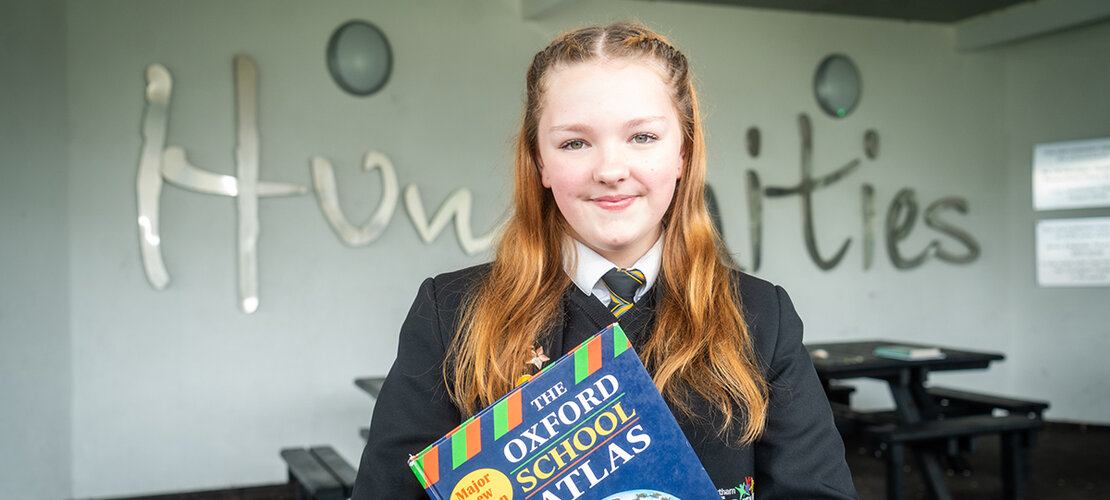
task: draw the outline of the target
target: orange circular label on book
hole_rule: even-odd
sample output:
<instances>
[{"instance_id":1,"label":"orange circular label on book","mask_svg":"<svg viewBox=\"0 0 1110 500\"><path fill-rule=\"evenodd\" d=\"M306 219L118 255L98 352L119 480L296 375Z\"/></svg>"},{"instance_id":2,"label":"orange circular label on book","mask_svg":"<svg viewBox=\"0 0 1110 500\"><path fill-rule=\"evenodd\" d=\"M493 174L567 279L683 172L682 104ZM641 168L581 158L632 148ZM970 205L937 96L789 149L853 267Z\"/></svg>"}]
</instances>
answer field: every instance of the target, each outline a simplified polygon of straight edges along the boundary
<instances>
[{"instance_id":1,"label":"orange circular label on book","mask_svg":"<svg viewBox=\"0 0 1110 500\"><path fill-rule=\"evenodd\" d=\"M461 500L513 500L513 488L508 477L500 471L488 468L475 470L462 478L456 485L450 498Z\"/></svg>"}]
</instances>

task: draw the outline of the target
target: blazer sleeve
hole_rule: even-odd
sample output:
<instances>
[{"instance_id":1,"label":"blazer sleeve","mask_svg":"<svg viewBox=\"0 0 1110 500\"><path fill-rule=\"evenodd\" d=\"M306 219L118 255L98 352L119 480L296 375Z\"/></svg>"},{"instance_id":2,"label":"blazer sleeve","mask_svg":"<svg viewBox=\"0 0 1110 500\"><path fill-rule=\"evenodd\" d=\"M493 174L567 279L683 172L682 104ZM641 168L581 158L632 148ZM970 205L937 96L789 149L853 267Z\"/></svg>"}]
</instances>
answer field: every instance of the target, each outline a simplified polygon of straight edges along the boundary
<instances>
[{"instance_id":1,"label":"blazer sleeve","mask_svg":"<svg viewBox=\"0 0 1110 500\"><path fill-rule=\"evenodd\" d=\"M831 409L808 353L802 343L803 325L787 293L776 285L778 305L778 333L767 373L770 397L765 431L755 448L755 489L762 498L819 498L856 499L857 495L846 461L844 445L834 423Z\"/></svg>"},{"instance_id":2,"label":"blazer sleeve","mask_svg":"<svg viewBox=\"0 0 1110 500\"><path fill-rule=\"evenodd\" d=\"M352 495L352 500L393 499L426 499L427 495L407 464L409 456L418 453L459 424L462 416L447 394L442 370L448 343L453 335L454 314L445 314L437 296L436 281L430 278L424 281L401 329L397 356L375 403L368 440L363 453Z\"/></svg>"}]
</instances>

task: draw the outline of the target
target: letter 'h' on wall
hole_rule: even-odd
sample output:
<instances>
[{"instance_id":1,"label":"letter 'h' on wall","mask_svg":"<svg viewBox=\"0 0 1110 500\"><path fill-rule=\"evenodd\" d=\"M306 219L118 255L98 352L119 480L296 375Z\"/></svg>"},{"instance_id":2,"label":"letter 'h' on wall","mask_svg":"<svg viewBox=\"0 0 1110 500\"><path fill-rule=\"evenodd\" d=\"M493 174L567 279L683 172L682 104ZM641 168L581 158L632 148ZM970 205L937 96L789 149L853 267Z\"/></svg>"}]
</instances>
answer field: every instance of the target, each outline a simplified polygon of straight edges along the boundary
<instances>
[{"instance_id":1,"label":"letter 'h' on wall","mask_svg":"<svg viewBox=\"0 0 1110 500\"><path fill-rule=\"evenodd\" d=\"M235 197L238 205L238 245L239 305L244 312L253 313L259 305L257 247L259 231L258 197L306 194L307 188L295 184L259 182L259 139L257 119L257 94L258 70L250 56L239 54L234 59L237 131L236 162L236 176L219 175L188 164L184 150L179 147L165 147L168 113L173 81L165 67L155 64L147 68L146 104L142 120L142 147L137 184L141 254L147 278L155 289L162 290L169 284L169 276L162 259L159 226L159 202L164 179L181 187L203 193Z\"/></svg>"}]
</instances>

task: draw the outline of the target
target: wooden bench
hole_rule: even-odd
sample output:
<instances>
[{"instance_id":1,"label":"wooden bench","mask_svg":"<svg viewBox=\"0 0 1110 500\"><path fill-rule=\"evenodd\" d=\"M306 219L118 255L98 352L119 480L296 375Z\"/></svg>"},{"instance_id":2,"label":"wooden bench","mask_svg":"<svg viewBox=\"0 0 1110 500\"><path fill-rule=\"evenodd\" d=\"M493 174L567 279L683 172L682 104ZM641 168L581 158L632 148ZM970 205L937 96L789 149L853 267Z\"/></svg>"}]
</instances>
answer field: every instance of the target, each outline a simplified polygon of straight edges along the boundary
<instances>
[{"instance_id":1,"label":"wooden bench","mask_svg":"<svg viewBox=\"0 0 1110 500\"><path fill-rule=\"evenodd\" d=\"M287 465L289 481L297 485L298 500L344 500L349 498L357 473L355 469L350 465L330 446L318 446L309 448L287 448L281 450L281 455Z\"/></svg>"},{"instance_id":2,"label":"wooden bench","mask_svg":"<svg viewBox=\"0 0 1110 500\"><path fill-rule=\"evenodd\" d=\"M850 397L856 390L853 385L835 382L831 382L826 387L826 394L831 404L832 403L850 406Z\"/></svg>"},{"instance_id":3,"label":"wooden bench","mask_svg":"<svg viewBox=\"0 0 1110 500\"><path fill-rule=\"evenodd\" d=\"M948 416L991 414L998 410L1002 410L1011 415L1024 415L1040 419L1049 405L1046 401L1024 400L988 394L970 392L949 388L935 386L927 388L927 393L931 396L943 415Z\"/></svg>"},{"instance_id":4,"label":"wooden bench","mask_svg":"<svg viewBox=\"0 0 1110 500\"><path fill-rule=\"evenodd\" d=\"M927 388L928 395L932 398L933 406L937 412L937 418L950 418L956 416L983 415L1024 415L1030 418L1043 419L1043 413L1050 406L1046 401L1020 399L990 394L972 392L956 389L937 386ZM976 447L976 436L966 436L949 442L948 459L954 469L970 473L970 469L966 461L959 455L960 451L974 451ZM1036 433L1030 433L1030 447L1035 445Z\"/></svg>"},{"instance_id":5,"label":"wooden bench","mask_svg":"<svg viewBox=\"0 0 1110 500\"><path fill-rule=\"evenodd\" d=\"M994 434L1000 435L1001 443L1002 477L1005 498L1012 499L1022 498L1023 487L1028 473L1028 455L1036 431L1044 427L1044 421L1039 415L1017 414L1002 416L980 414L965 416L954 416L907 425L889 424L868 427L865 432L877 441L887 463L887 490L889 499L903 499L905 483L903 473L905 462L905 449L907 445L925 449L931 446L936 448L951 447L954 439ZM937 491L943 490L930 485L930 490Z\"/></svg>"},{"instance_id":6,"label":"wooden bench","mask_svg":"<svg viewBox=\"0 0 1110 500\"><path fill-rule=\"evenodd\" d=\"M824 390L833 412L835 426L842 435L846 435L857 434L861 421L855 418L857 412L853 411L850 404L851 396L856 390L853 385L836 382L823 381Z\"/></svg>"}]
</instances>

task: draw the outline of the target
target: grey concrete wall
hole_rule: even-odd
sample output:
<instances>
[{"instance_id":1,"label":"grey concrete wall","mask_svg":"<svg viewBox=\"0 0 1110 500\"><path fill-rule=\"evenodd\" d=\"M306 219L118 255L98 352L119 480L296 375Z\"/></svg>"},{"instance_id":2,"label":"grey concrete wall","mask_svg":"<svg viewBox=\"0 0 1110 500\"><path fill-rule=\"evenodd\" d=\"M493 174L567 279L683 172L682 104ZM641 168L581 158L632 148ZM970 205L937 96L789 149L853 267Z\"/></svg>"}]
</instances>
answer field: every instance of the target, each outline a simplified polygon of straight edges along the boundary
<instances>
[{"instance_id":1,"label":"grey concrete wall","mask_svg":"<svg viewBox=\"0 0 1110 500\"><path fill-rule=\"evenodd\" d=\"M0 2L0 105L0 451L0 496L15 498L67 499L72 493L71 455L72 395L72 371L69 327L67 181L68 166L66 114L65 3L53 0L38 2Z\"/></svg>"},{"instance_id":2,"label":"grey concrete wall","mask_svg":"<svg viewBox=\"0 0 1110 500\"><path fill-rule=\"evenodd\" d=\"M421 278L488 259L463 253L450 226L431 245L422 242L401 202L381 238L365 247L346 248L331 231L311 194L260 200L260 308L250 316L237 310L235 201L166 184L161 199L162 247L172 284L161 292L147 284L139 253L135 189L146 66L159 62L174 76L167 144L183 147L192 163L220 174L234 174L235 121L232 56L246 52L258 63L261 179L311 186L308 158L323 155L335 165L342 207L356 224L371 214L379 199L380 180L357 170L365 153L374 149L392 158L401 186L418 185L429 215L456 188L474 192L472 228L479 235L494 227L505 207L511 137L519 120L523 74L532 54L555 33L586 24L636 18L666 33L691 57L706 114L711 181L720 203L726 238L741 265L752 267L745 177L750 169L767 185L792 186L800 177L799 114L813 121L814 174L823 175L856 158L861 168L815 196L818 245L827 258L844 240L852 240L845 260L823 272L806 255L797 198L765 200L763 266L755 273L787 286L806 322L809 341L880 337L1002 351L1009 359L985 371L935 376L936 382L1051 399L1050 418L1110 423L1110 411L1080 383L1098 370L1080 364L1042 332L1045 326L1067 323L1087 345L1105 337L1105 315L1091 306L1105 301L1106 289L1066 291L1033 288L1029 156L1033 142L1107 135L1095 105L1105 87L1105 25L989 51L958 53L948 26L708 6L632 1L574 2L539 20L522 20L517 0L369 2L115 0L67 3L63 17L41 22L64 35L63 64L49 70L63 75L67 102L68 190L53 191L41 212L63 220L20 256L48 259L50 244L61 243L59 285L34 288L69 300L64 315L19 316L32 326L71 324L72 356L51 371L72 395L44 400L72 412L72 495L99 497L277 482L285 477L277 452L282 446L329 443L357 462L370 405L350 380L385 373L394 356L398 328ZM946 213L945 219L972 234L984 252L975 263L959 266L931 259L918 269L897 270L888 258L882 226L892 198L902 188L914 189L920 207L952 195L969 201L970 214ZM325 73L324 50L331 30L353 17L372 20L390 37L396 60L390 84L375 97L357 98L344 95ZM845 119L824 117L811 96L812 74L821 58L836 51L852 56L863 74L864 101ZM878 213L874 263L865 269L860 189L874 186ZM898 246L909 256L936 240L955 253L963 250L955 240L924 226L919 212L915 230ZM876 407L889 403L880 386L864 384L858 402ZM762 130L763 152L749 157L742 137L751 126ZM18 195L52 179L45 171L16 179ZM869 128L880 134L879 156L866 158L861 139ZM12 340L18 352L43 349L37 337ZM5 281L5 297L23 292ZM21 383L3 389L32 395ZM1051 110L1058 117L1028 125ZM4 193L5 218L14 198ZM29 281L29 265L14 268Z\"/></svg>"},{"instance_id":3,"label":"grey concrete wall","mask_svg":"<svg viewBox=\"0 0 1110 500\"><path fill-rule=\"evenodd\" d=\"M347 248L332 232L312 195L260 199L259 280L261 305L254 315L243 314L237 306L237 212L234 200L165 185L161 200L162 248L171 283L165 291L155 291L146 281L139 252L135 188L147 65L162 63L174 77L167 144L183 147L194 165L222 174L234 174L236 137L232 59L237 52L251 55L259 70L260 179L312 186L308 159L319 154L334 164L346 217L357 224L369 216L380 199L380 178L360 171L364 153L377 150L391 157L401 186L418 185L429 215L456 188L474 192L473 231L481 235L493 227L503 208L509 136L517 120L520 75L540 39L520 18L514 2L115 1L70 3L68 64L71 102L71 275L74 327L74 482L76 495L96 497L282 481L286 472L277 451L284 446L330 443L355 463L361 451L358 429L370 420L369 399L351 383L355 377L385 374L396 351L396 333L423 277L486 260L462 253L451 226L430 246L421 241L402 203L379 240L363 248ZM352 18L372 19L389 36L396 60L390 85L369 99L345 95L328 76L324 54L330 32Z\"/></svg>"},{"instance_id":4,"label":"grey concrete wall","mask_svg":"<svg viewBox=\"0 0 1110 500\"><path fill-rule=\"evenodd\" d=\"M1006 118L1007 136L1003 146L1007 154L1007 182L1009 218L1009 299L1013 330L1010 362L1019 369L1014 371L1013 387L1022 392L1052 401L1052 416L1067 420L1107 422L1110 411L1110 395L1105 382L1110 373L1105 356L1110 350L1110 287L1048 288L1036 286L1034 228L1038 220L1101 216L1110 216L1110 208L1034 212L1032 205L1031 169L1034 146L1039 143L1110 137L1110 101L1107 97L1110 79L1110 23L1103 23L998 49L1006 64Z\"/></svg>"}]
</instances>

